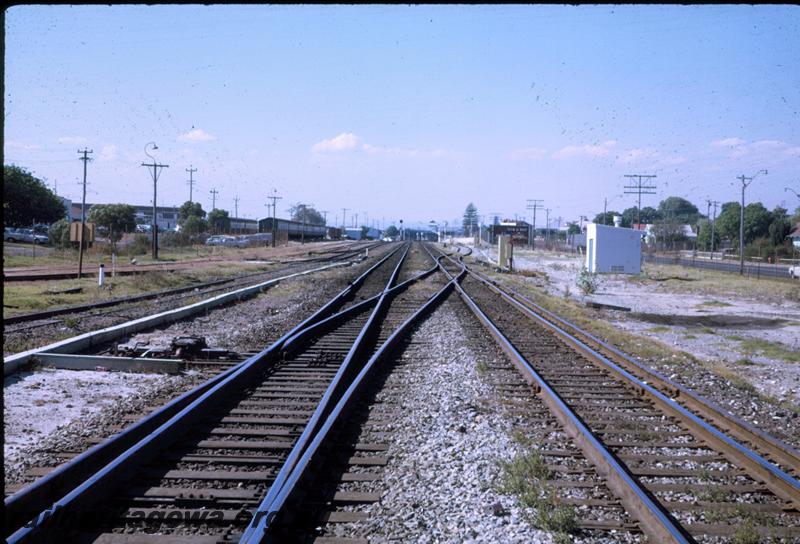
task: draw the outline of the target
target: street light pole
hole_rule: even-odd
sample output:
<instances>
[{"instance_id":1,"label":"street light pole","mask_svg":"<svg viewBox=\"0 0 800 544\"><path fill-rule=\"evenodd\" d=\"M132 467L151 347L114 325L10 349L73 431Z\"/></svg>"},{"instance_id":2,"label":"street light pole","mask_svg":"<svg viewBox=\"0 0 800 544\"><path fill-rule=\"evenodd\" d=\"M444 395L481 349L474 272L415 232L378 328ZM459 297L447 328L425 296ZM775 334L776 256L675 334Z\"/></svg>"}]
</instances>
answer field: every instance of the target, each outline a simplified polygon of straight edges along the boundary
<instances>
[{"instance_id":1,"label":"street light pole","mask_svg":"<svg viewBox=\"0 0 800 544\"><path fill-rule=\"evenodd\" d=\"M742 175L738 177L742 184L742 192L740 214L740 275L743 275L744 271L744 219L745 197L745 189L758 175L762 173L766 175L768 170L761 170L753 176L749 177Z\"/></svg>"},{"instance_id":2,"label":"street light pole","mask_svg":"<svg viewBox=\"0 0 800 544\"><path fill-rule=\"evenodd\" d=\"M141 163L141 166L153 167L153 182L154 186L153 209L153 214L151 227L152 233L152 258L157 261L158 257L158 229L156 212L157 214L157 183L159 175L158 167L162 169L169 167L168 165L158 164L153 156L148 153L147 149L152 143L153 150L157 150L158 148L155 142L149 142L145 145L144 150L145 154L153 161L152 164Z\"/></svg>"}]
</instances>

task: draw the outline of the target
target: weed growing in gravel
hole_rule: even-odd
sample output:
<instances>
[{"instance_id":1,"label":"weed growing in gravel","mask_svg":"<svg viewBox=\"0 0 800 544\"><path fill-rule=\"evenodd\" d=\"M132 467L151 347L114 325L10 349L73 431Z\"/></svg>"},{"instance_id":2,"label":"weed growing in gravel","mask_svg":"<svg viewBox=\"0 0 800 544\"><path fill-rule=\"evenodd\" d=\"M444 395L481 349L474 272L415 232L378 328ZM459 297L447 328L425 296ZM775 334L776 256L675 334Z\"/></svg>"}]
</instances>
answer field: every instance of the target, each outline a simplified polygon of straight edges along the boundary
<instances>
[{"instance_id":1,"label":"weed growing in gravel","mask_svg":"<svg viewBox=\"0 0 800 544\"><path fill-rule=\"evenodd\" d=\"M730 306L732 305L726 302L715 300L707 300L709 301L705 301L700 305L704 306L723 307Z\"/></svg>"},{"instance_id":2,"label":"weed growing in gravel","mask_svg":"<svg viewBox=\"0 0 800 544\"><path fill-rule=\"evenodd\" d=\"M757 544L761 541L759 535L750 519L746 519L743 523L739 524L734 534L733 541L734 544Z\"/></svg>"},{"instance_id":3,"label":"weed growing in gravel","mask_svg":"<svg viewBox=\"0 0 800 544\"><path fill-rule=\"evenodd\" d=\"M753 362L751 359L747 358L743 358L736 361L737 366L738 365L745 366L757 366L757 363Z\"/></svg>"},{"instance_id":4,"label":"weed growing in gravel","mask_svg":"<svg viewBox=\"0 0 800 544\"><path fill-rule=\"evenodd\" d=\"M666 326L656 326L648 329L647 328L648 332L655 333L669 332L670 328Z\"/></svg>"},{"instance_id":5,"label":"weed growing in gravel","mask_svg":"<svg viewBox=\"0 0 800 544\"><path fill-rule=\"evenodd\" d=\"M489 366L483 361L478 361L476 364L476 371L481 374L485 373L489 371Z\"/></svg>"},{"instance_id":6,"label":"weed growing in gravel","mask_svg":"<svg viewBox=\"0 0 800 544\"><path fill-rule=\"evenodd\" d=\"M571 506L559 504L558 497L550 490L545 487L544 481L553 475L540 452L535 449L528 452L517 455L512 461L499 463L501 470L501 481L500 492L517 495L523 506L535 509L535 514L531 520L536 527L556 533L556 542L569 542L569 534L574 533L578 526L575 511ZM521 443L528 440L520 431L515 430L513 434L515 440Z\"/></svg>"},{"instance_id":7,"label":"weed growing in gravel","mask_svg":"<svg viewBox=\"0 0 800 544\"><path fill-rule=\"evenodd\" d=\"M576 284L583 294L586 295L592 294L596 292L598 287L598 280L595 274L591 273L584 266L580 271L576 280Z\"/></svg>"},{"instance_id":8,"label":"weed growing in gravel","mask_svg":"<svg viewBox=\"0 0 800 544\"><path fill-rule=\"evenodd\" d=\"M78 323L78 319L71 317L65 317L63 321L64 326L68 327L73 329L77 327Z\"/></svg>"}]
</instances>

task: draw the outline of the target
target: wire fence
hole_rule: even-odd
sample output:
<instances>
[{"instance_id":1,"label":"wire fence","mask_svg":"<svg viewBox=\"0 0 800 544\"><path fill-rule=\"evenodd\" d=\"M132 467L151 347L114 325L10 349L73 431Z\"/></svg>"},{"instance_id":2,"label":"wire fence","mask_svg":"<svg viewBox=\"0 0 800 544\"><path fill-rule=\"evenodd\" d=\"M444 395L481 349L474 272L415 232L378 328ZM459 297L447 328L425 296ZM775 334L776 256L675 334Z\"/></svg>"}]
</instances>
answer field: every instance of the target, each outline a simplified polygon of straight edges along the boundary
<instances>
[{"instance_id":1,"label":"wire fence","mask_svg":"<svg viewBox=\"0 0 800 544\"><path fill-rule=\"evenodd\" d=\"M644 254L642 259L646 262L661 264L667 264L684 266L728 272L739 273L740 269L740 262L720 261L690 257L654 255L648 254ZM758 262L752 263L744 262L744 275L757 279L764 277L768 278L791 279L789 272L789 266L777 264L762 263Z\"/></svg>"}]
</instances>

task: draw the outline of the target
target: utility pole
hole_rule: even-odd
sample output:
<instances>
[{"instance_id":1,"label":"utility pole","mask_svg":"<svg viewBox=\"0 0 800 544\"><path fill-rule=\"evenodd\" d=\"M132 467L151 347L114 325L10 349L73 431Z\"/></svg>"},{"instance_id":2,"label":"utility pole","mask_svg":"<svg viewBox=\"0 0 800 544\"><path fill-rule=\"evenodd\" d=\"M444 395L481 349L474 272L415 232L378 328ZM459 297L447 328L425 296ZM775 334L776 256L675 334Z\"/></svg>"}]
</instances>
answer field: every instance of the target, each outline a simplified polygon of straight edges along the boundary
<instances>
[{"instance_id":1,"label":"utility pole","mask_svg":"<svg viewBox=\"0 0 800 544\"><path fill-rule=\"evenodd\" d=\"M549 218L549 214L551 210L552 209L548 208L546 210L545 208L546 214L546 224L545 243L545 247L548 248L549 240L550 225Z\"/></svg>"},{"instance_id":2,"label":"utility pole","mask_svg":"<svg viewBox=\"0 0 800 544\"><path fill-rule=\"evenodd\" d=\"M274 195L272 195L267 197L267 198L272 200L272 247L276 247L276 201L282 199L282 197ZM268 208L269 210L269 204L267 204ZM277 192L274 189L273 192Z\"/></svg>"},{"instance_id":3,"label":"utility pole","mask_svg":"<svg viewBox=\"0 0 800 544\"><path fill-rule=\"evenodd\" d=\"M163 169L170 166L157 163L154 157L147 153L147 146L152 143L154 150L158 149L157 145L153 142L149 142L144 149L146 154L153 160L152 164L141 163L141 166L152 167L154 169L152 174L154 187L152 226L152 258L157 261L158 257L158 236L157 213L157 183L160 173L159 168Z\"/></svg>"},{"instance_id":4,"label":"utility pole","mask_svg":"<svg viewBox=\"0 0 800 544\"><path fill-rule=\"evenodd\" d=\"M212 196L212 211L216 208L215 204L216 200L216 196L218 195L219 191L214 188L211 188L213 189L209 191Z\"/></svg>"},{"instance_id":5,"label":"utility pole","mask_svg":"<svg viewBox=\"0 0 800 544\"><path fill-rule=\"evenodd\" d=\"M318 212L323 214L324 224L326 227L327 225L327 215L328 211L326 210L321 210Z\"/></svg>"},{"instance_id":6,"label":"utility pole","mask_svg":"<svg viewBox=\"0 0 800 544\"><path fill-rule=\"evenodd\" d=\"M644 194L656 194L655 192L650 190L656 189L657 186L643 185L643 179L652 179L658 177L655 175L646 175L635 174L631 175L623 175L627 178L637 178L637 184L623 187L626 189L631 189L631 191L625 191L625 194L638 194L637 219L637 229L641 222L641 196Z\"/></svg>"},{"instance_id":7,"label":"utility pole","mask_svg":"<svg viewBox=\"0 0 800 544\"><path fill-rule=\"evenodd\" d=\"M84 155L79 160L83 161L83 173L81 215L81 229L79 235L79 256L78 279L82 278L82 266L83 262L84 240L85 218L86 183L87 173L87 162L93 159L88 158L88 154L93 153L93 150L89 150L85 148L83 151L78 150L78 153Z\"/></svg>"},{"instance_id":8,"label":"utility pole","mask_svg":"<svg viewBox=\"0 0 800 544\"><path fill-rule=\"evenodd\" d=\"M346 212L350 210L347 208L342 208L342 213L343 211L342 218L342 231L343 236L345 234L346 224Z\"/></svg>"},{"instance_id":9,"label":"utility pole","mask_svg":"<svg viewBox=\"0 0 800 544\"><path fill-rule=\"evenodd\" d=\"M761 173L767 174L767 170L761 170L751 178L743 175L736 178L742 182L742 198L740 212L740 275L743 275L744 271L744 220L745 198L745 188Z\"/></svg>"},{"instance_id":10,"label":"utility pole","mask_svg":"<svg viewBox=\"0 0 800 544\"><path fill-rule=\"evenodd\" d=\"M354 216L354 228L358 228L358 213L356 212Z\"/></svg>"},{"instance_id":11,"label":"utility pole","mask_svg":"<svg viewBox=\"0 0 800 544\"><path fill-rule=\"evenodd\" d=\"M536 213L537 209L541 207L542 199L527 199L527 205L526 209L533 211L533 215L532 226L529 230L529 245L531 245L531 250L534 251L535 249L536 225Z\"/></svg>"},{"instance_id":12,"label":"utility pole","mask_svg":"<svg viewBox=\"0 0 800 544\"><path fill-rule=\"evenodd\" d=\"M189 202L192 202L193 194L193 186L197 182L193 180L193 173L197 171L197 169L193 169L191 164L188 169L184 169L189 173L190 177L191 178L187 181L187 185L188 183L190 189L190 193Z\"/></svg>"},{"instance_id":13,"label":"utility pole","mask_svg":"<svg viewBox=\"0 0 800 544\"><path fill-rule=\"evenodd\" d=\"M713 261L713 255L715 244L715 228L716 216L718 201L712 201L711 203L713 206L714 211L713 214L713 220L711 226L711 258Z\"/></svg>"},{"instance_id":14,"label":"utility pole","mask_svg":"<svg viewBox=\"0 0 800 544\"><path fill-rule=\"evenodd\" d=\"M235 206L235 210L234 217L238 219L238 203L240 199L237 194L234 199Z\"/></svg>"}]
</instances>

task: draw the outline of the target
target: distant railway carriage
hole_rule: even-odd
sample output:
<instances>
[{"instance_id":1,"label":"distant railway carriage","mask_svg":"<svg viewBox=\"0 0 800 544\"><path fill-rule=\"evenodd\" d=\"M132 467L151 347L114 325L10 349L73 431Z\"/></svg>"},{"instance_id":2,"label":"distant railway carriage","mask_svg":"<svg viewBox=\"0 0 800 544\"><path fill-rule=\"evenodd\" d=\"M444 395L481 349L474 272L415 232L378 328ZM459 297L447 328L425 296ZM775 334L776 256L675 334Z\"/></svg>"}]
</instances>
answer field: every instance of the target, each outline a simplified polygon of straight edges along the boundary
<instances>
[{"instance_id":1,"label":"distant railway carriage","mask_svg":"<svg viewBox=\"0 0 800 544\"><path fill-rule=\"evenodd\" d=\"M302 239L309 240L317 240L326 238L328 227L320 225L316 225L283 219L275 219L275 224L276 240L298 240ZM258 228L260 233L273 233L273 218L263 218L258 221Z\"/></svg>"}]
</instances>

